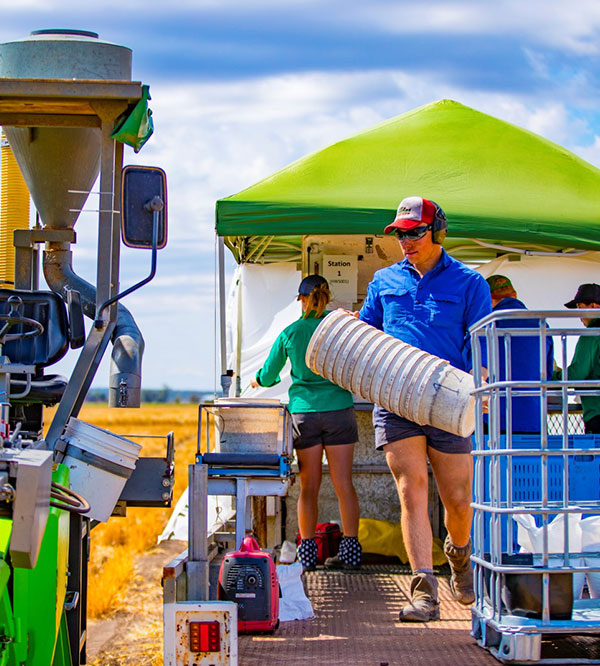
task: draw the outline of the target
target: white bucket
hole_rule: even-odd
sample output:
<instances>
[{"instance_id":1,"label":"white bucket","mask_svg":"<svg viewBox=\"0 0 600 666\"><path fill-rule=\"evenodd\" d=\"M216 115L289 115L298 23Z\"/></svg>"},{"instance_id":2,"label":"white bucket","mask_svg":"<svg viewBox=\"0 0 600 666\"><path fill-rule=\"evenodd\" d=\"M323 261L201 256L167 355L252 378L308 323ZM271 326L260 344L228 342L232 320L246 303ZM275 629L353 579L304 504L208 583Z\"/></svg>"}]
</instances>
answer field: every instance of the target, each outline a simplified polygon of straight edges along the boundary
<instances>
[{"instance_id":1,"label":"white bucket","mask_svg":"<svg viewBox=\"0 0 600 666\"><path fill-rule=\"evenodd\" d=\"M306 352L306 363L311 370L361 397L403 417L422 425L430 425L463 437L471 435L475 424L473 389L474 381L471 375L452 366L445 360L416 348L388 335L361 321L346 311L339 309L326 316L313 333Z\"/></svg>"},{"instance_id":2,"label":"white bucket","mask_svg":"<svg viewBox=\"0 0 600 666\"><path fill-rule=\"evenodd\" d=\"M90 512L85 516L104 522L109 519L127 481L134 469L141 450L141 445L103 429L71 417L61 439L68 444L63 462L70 468L70 487L84 497L90 504Z\"/></svg>"}]
</instances>

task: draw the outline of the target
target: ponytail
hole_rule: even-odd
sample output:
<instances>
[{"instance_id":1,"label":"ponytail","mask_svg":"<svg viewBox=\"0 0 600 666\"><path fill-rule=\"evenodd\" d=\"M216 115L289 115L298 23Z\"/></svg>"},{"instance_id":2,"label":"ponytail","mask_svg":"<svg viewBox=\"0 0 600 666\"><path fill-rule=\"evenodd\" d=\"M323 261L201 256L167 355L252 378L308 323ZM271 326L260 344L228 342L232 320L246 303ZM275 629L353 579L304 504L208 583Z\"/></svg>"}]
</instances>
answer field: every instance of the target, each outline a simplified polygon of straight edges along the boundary
<instances>
[{"instance_id":1,"label":"ponytail","mask_svg":"<svg viewBox=\"0 0 600 666\"><path fill-rule=\"evenodd\" d=\"M306 303L305 310L303 314L303 318L306 318L311 311L315 310L317 319L321 317L327 305L331 299L331 292L326 284L317 284L306 298Z\"/></svg>"}]
</instances>

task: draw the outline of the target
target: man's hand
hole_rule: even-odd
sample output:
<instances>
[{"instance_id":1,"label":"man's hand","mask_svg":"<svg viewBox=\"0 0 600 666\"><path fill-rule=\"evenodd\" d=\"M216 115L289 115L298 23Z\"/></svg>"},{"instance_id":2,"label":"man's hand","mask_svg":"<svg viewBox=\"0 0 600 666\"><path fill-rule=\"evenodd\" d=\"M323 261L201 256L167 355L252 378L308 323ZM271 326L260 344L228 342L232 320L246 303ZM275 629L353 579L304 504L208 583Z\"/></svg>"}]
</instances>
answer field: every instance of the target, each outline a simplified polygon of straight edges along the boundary
<instances>
[{"instance_id":1,"label":"man's hand","mask_svg":"<svg viewBox=\"0 0 600 666\"><path fill-rule=\"evenodd\" d=\"M488 414L489 412L489 395L487 394L483 394L482 397L482 413L484 414Z\"/></svg>"},{"instance_id":2,"label":"man's hand","mask_svg":"<svg viewBox=\"0 0 600 666\"><path fill-rule=\"evenodd\" d=\"M259 385L256 379L252 379L250 382L250 386L254 389L258 388L259 386Z\"/></svg>"}]
</instances>

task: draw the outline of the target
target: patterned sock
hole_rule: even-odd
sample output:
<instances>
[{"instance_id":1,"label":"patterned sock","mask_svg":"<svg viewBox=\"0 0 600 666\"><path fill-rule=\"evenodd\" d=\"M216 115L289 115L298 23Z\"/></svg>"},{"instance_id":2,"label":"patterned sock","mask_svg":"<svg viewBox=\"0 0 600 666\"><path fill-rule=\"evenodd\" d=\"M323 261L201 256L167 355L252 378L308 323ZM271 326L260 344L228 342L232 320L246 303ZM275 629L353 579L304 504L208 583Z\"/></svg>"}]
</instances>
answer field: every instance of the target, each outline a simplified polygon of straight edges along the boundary
<instances>
[{"instance_id":1,"label":"patterned sock","mask_svg":"<svg viewBox=\"0 0 600 666\"><path fill-rule=\"evenodd\" d=\"M303 567L312 567L316 565L317 561L317 545L314 538L310 538L306 539L301 539L301 542L298 547L297 552L298 559Z\"/></svg>"},{"instance_id":2,"label":"patterned sock","mask_svg":"<svg viewBox=\"0 0 600 666\"><path fill-rule=\"evenodd\" d=\"M349 564L353 566L357 566L361 564L362 556L362 548L357 537L343 537L341 541L338 555L340 560L346 564Z\"/></svg>"}]
</instances>

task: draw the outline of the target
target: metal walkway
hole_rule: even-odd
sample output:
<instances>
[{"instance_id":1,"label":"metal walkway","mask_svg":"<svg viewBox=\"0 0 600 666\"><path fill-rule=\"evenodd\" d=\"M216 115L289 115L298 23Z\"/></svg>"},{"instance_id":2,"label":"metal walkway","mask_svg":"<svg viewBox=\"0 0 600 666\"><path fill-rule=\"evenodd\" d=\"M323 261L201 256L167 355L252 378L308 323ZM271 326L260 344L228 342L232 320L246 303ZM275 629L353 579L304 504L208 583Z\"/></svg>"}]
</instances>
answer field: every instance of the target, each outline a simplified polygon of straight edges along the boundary
<instances>
[{"instance_id":1,"label":"metal walkway","mask_svg":"<svg viewBox=\"0 0 600 666\"><path fill-rule=\"evenodd\" d=\"M342 573L320 570L304 574L305 590L313 605L315 617L309 620L282 623L274 635L256 636L239 636L239 666L261 666L268 664L291 666L318 664L325 666L394 666L408 665L481 666L500 664L487 651L478 647L470 635L471 623L470 610L455 602L451 597L446 578L440 577L441 620L433 623L401 623L397 621L399 609L408 599L410 575L396 573L402 569L377 565L367 565L358 573Z\"/></svg>"}]
</instances>

